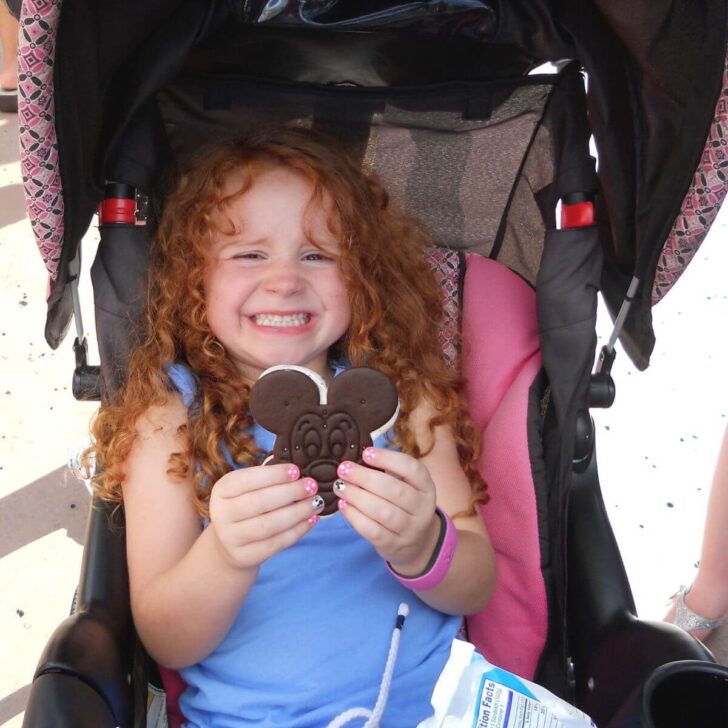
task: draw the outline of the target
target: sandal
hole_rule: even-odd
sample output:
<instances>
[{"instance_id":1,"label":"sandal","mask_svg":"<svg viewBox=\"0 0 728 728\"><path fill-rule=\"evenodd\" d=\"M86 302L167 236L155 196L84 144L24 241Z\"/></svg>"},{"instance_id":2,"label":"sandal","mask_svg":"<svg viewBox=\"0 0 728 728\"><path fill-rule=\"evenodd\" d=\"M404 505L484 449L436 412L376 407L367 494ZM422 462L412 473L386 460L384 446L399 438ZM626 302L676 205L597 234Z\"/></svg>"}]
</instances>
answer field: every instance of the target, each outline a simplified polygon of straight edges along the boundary
<instances>
[{"instance_id":1,"label":"sandal","mask_svg":"<svg viewBox=\"0 0 728 728\"><path fill-rule=\"evenodd\" d=\"M690 633L701 631L711 632L720 625L724 617L712 619L708 619L700 615L687 606L685 599L691 588L681 585L678 591L671 597L674 607L674 614L664 620L673 624Z\"/></svg>"},{"instance_id":2,"label":"sandal","mask_svg":"<svg viewBox=\"0 0 728 728\"><path fill-rule=\"evenodd\" d=\"M18 109L18 105L17 90L7 90L3 88L0 91L0 112L7 113L17 113Z\"/></svg>"}]
</instances>

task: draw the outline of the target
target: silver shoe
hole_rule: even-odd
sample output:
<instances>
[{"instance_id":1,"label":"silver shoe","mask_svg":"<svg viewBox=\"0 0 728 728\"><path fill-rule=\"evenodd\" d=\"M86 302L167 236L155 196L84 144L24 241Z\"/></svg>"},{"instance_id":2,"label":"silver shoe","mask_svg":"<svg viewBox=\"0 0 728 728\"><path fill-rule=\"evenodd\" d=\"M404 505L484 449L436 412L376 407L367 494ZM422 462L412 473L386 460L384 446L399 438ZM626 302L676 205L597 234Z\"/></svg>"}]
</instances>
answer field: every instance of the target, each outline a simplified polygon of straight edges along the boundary
<instances>
[{"instance_id":1,"label":"silver shoe","mask_svg":"<svg viewBox=\"0 0 728 728\"><path fill-rule=\"evenodd\" d=\"M686 587L681 585L680 589L671 597L675 605L675 614L670 622L687 632L691 632L699 630L706 630L711 631L718 627L725 617L707 619L698 614L688 607L685 601L685 597L690 591L690 587Z\"/></svg>"}]
</instances>

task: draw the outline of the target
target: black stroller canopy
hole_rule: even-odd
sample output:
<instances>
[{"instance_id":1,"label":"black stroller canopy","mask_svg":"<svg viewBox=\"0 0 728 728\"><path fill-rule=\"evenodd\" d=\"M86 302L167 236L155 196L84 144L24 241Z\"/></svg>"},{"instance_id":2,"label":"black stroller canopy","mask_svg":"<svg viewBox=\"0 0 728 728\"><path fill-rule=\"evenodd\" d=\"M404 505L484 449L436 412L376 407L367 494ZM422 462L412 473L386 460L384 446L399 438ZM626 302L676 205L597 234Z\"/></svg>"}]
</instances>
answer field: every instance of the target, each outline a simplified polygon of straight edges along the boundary
<instances>
[{"instance_id":1,"label":"black stroller canopy","mask_svg":"<svg viewBox=\"0 0 728 728\"><path fill-rule=\"evenodd\" d=\"M202 72L226 70L282 82L367 87L406 87L452 81L477 81L524 75L545 62L575 59L588 75L587 112L599 155L597 212L604 249L603 293L613 315L619 308L634 277L641 281L621 339L636 366L646 368L654 343L651 315L655 274L661 254L700 161L722 87L726 46L726 3L722 0L461 0L433 2L270 0L128 0L122 4L91 0L63 0L57 32L54 71L58 157L63 194L63 245L46 252L53 277L45 337L53 348L61 342L73 311L69 283L79 242L87 230L100 199L115 144L140 109L184 68ZM154 170L139 170L137 184ZM569 168L559 170L560 178L569 176Z\"/></svg>"}]
</instances>

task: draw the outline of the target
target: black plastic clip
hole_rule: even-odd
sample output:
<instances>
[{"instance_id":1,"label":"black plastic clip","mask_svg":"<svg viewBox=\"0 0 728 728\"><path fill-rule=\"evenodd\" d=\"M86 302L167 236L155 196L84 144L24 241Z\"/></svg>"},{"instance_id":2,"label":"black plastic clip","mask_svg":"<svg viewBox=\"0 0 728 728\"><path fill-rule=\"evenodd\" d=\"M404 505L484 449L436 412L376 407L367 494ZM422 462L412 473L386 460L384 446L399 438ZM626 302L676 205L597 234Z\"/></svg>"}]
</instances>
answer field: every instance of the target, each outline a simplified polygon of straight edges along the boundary
<instances>
[{"instance_id":1,"label":"black plastic clip","mask_svg":"<svg viewBox=\"0 0 728 728\"><path fill-rule=\"evenodd\" d=\"M72 392L75 399L79 401L100 401L101 397L101 389L100 385L101 379L100 366L96 365L89 365L87 362L87 342L85 337L82 342L76 337L73 346L76 364L73 375L72 384Z\"/></svg>"},{"instance_id":2,"label":"black plastic clip","mask_svg":"<svg viewBox=\"0 0 728 728\"><path fill-rule=\"evenodd\" d=\"M596 373L603 373L607 375L610 375L612 367L616 357L616 349L612 348L611 351L605 344L600 351L600 353L596 368Z\"/></svg>"},{"instance_id":3,"label":"black plastic clip","mask_svg":"<svg viewBox=\"0 0 728 728\"><path fill-rule=\"evenodd\" d=\"M575 423L575 438L574 451L572 461L572 468L574 472L581 473L585 472L591 460L594 450L594 434L595 428L593 419L590 415L588 409L582 409L577 413Z\"/></svg>"},{"instance_id":4,"label":"black plastic clip","mask_svg":"<svg viewBox=\"0 0 728 728\"><path fill-rule=\"evenodd\" d=\"M605 346L601 350L595 372L591 375L587 392L588 407L605 408L611 407L616 397L616 387L610 372L616 356L616 351ZM572 465L574 471L578 473L584 472L588 466L593 455L595 442L595 425L587 408L578 411L575 423L575 444Z\"/></svg>"},{"instance_id":5,"label":"black plastic clip","mask_svg":"<svg viewBox=\"0 0 728 728\"><path fill-rule=\"evenodd\" d=\"M605 408L611 407L614 402L616 395L616 386L611 374L611 369L616 356L616 350L603 346L597 364L595 373L591 375L588 393L588 402L590 407Z\"/></svg>"}]
</instances>

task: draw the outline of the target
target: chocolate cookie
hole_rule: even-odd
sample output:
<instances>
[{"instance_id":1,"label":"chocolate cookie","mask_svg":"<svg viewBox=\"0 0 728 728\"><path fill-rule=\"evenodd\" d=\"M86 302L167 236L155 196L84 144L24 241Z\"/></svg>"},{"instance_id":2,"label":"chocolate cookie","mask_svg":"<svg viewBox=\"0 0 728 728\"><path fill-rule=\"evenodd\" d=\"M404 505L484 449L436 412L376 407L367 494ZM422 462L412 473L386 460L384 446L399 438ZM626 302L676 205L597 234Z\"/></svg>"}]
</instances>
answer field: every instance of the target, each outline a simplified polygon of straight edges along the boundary
<instances>
[{"instance_id":1,"label":"chocolate cookie","mask_svg":"<svg viewBox=\"0 0 728 728\"><path fill-rule=\"evenodd\" d=\"M337 496L333 490L338 464L344 460L360 462L363 450L379 435L393 425L398 409L398 396L395 386L385 374L369 368L353 368L345 371L335 378L328 390L324 381L318 374L302 367L282 366L266 370L255 383L251 391L250 410L253 418L263 427L277 435L269 464L287 462L298 465L302 477L312 477L319 483L319 492L326 504L322 515L335 514Z\"/></svg>"}]
</instances>

